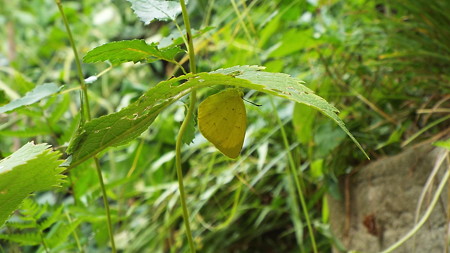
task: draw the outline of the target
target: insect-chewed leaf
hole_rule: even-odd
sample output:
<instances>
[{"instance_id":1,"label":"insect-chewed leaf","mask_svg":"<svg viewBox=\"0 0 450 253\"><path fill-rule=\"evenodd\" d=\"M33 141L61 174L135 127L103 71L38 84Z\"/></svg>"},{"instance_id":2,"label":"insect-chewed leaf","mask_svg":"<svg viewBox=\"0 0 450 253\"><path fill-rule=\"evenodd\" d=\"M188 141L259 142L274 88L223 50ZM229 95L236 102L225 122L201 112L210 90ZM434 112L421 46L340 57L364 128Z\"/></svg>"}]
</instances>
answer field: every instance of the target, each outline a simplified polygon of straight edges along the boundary
<instances>
[{"instance_id":1,"label":"insect-chewed leaf","mask_svg":"<svg viewBox=\"0 0 450 253\"><path fill-rule=\"evenodd\" d=\"M172 46L161 49L158 48L156 43L148 44L143 40L126 40L124 41L119 41L107 43L95 48L90 51L83 57L83 61L87 63L91 63L103 61L109 61L114 64L118 64L126 62L137 62L144 61L149 62L159 59L169 61L173 61L177 53L184 52L177 46Z\"/></svg>"},{"instance_id":2,"label":"insect-chewed leaf","mask_svg":"<svg viewBox=\"0 0 450 253\"><path fill-rule=\"evenodd\" d=\"M149 90L136 101L120 111L94 119L84 125L72 139L66 153L71 154L73 159L70 167L75 167L108 147L122 145L136 138L151 125L153 121L162 110L194 89L216 85L224 85L241 87L279 96L311 107L318 110L330 118L341 127L367 157L362 147L345 126L344 122L337 115L338 110L301 83L301 81L286 74L263 72L264 67L256 66L235 66L225 69L221 69L207 73L187 74L161 82ZM237 95L231 96L231 100L237 100L236 104L241 103L239 91ZM236 94L237 89L235 92L224 91L225 94ZM212 101L221 101L221 99L213 99ZM241 123L247 120L241 119ZM238 144L239 150L242 145ZM240 132L243 136L245 133ZM205 101L209 101L208 97Z\"/></svg>"}]
</instances>

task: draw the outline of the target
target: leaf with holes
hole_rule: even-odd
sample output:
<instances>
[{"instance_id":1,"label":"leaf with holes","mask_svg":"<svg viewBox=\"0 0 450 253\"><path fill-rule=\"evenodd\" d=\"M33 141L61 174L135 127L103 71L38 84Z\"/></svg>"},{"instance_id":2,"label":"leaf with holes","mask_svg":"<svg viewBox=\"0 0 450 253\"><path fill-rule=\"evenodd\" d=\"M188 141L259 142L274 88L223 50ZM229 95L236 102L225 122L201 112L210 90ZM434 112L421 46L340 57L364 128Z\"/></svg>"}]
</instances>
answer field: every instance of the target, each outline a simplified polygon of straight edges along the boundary
<instances>
[{"instance_id":1,"label":"leaf with holes","mask_svg":"<svg viewBox=\"0 0 450 253\"><path fill-rule=\"evenodd\" d=\"M151 62L159 59L171 62L174 62L174 59L177 54L184 51L176 46L172 46L161 49L157 48L157 43L148 44L143 40L128 40L124 41L120 41L107 43L95 48L90 51L83 57L83 61L87 63L92 63L104 61L109 61L113 64L118 64L126 62Z\"/></svg>"},{"instance_id":2,"label":"leaf with holes","mask_svg":"<svg viewBox=\"0 0 450 253\"><path fill-rule=\"evenodd\" d=\"M346 128L344 123L337 115L338 110L320 97L314 94L312 90L303 85L303 82L286 74L263 72L264 67L254 66L237 66L218 70L208 73L188 74L161 82L149 90L136 101L120 111L93 120L85 124L71 141L67 153L72 154L73 161L71 167L75 166L97 154L108 147L124 144L136 138L151 125L158 114L168 106L190 92L194 88L207 87L217 85L227 85L252 89L282 97L311 107L320 111L337 123L356 144L367 157L365 152L357 141Z\"/></svg>"}]
</instances>

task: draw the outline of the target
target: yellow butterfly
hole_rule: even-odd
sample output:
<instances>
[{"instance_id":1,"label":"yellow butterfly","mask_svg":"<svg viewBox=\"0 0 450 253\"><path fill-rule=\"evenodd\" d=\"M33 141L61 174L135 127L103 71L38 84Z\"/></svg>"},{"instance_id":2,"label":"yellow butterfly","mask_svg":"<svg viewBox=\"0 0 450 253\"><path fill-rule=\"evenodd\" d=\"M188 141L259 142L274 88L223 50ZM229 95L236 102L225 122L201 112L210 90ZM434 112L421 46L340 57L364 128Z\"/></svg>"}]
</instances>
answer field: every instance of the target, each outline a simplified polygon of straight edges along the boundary
<instances>
[{"instance_id":1,"label":"yellow butterfly","mask_svg":"<svg viewBox=\"0 0 450 253\"><path fill-rule=\"evenodd\" d=\"M245 106L242 98L244 93L238 88L230 88L208 97L204 101L200 103L198 110L198 124L200 131L205 138L213 144L220 151L225 155L234 159L238 157L243 145L246 129L247 122Z\"/></svg>"}]
</instances>

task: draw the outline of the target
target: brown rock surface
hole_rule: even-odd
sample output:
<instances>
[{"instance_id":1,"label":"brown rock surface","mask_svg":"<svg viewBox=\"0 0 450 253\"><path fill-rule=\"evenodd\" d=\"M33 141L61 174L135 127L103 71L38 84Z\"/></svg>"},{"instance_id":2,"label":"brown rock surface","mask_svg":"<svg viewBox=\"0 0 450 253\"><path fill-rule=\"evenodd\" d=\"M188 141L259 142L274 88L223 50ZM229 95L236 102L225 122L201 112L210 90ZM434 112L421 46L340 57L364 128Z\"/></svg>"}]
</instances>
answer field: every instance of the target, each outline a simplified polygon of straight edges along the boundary
<instances>
[{"instance_id":1,"label":"brown rock surface","mask_svg":"<svg viewBox=\"0 0 450 253\"><path fill-rule=\"evenodd\" d=\"M432 182L432 192L428 191L424 199L419 218L422 216L432 198L445 170L449 168L447 151L427 144L409 148L400 154L373 162L347 178L342 178L341 189L343 193L347 190L348 201L346 206L346 200L339 201L329 197L330 215L330 220L332 231L348 250L355 250L363 252L378 252L391 246L413 228L415 214L419 198L426 182L438 161L444 159L436 178ZM444 252L446 235L445 230L447 199L448 193L446 188L441 195L439 201L428 220L416 235L415 239L410 239L394 252L412 252L415 244L415 252L420 253Z\"/></svg>"}]
</instances>

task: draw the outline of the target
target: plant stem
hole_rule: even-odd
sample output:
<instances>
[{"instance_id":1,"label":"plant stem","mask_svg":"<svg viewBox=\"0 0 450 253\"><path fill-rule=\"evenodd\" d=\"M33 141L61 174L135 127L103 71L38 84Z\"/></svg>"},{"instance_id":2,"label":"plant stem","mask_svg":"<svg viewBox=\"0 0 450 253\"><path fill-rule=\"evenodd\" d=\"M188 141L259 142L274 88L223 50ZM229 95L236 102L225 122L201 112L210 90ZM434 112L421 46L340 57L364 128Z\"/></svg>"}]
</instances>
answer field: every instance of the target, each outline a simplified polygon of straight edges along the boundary
<instances>
[{"instance_id":1,"label":"plant stem","mask_svg":"<svg viewBox=\"0 0 450 253\"><path fill-rule=\"evenodd\" d=\"M84 249L82 247L77 233L76 230L73 230L72 233L76 242L78 250L78 252L80 252L84 253ZM66 210L65 212L66 216L70 224L71 222L72 224L72 220L68 212Z\"/></svg>"},{"instance_id":2,"label":"plant stem","mask_svg":"<svg viewBox=\"0 0 450 253\"><path fill-rule=\"evenodd\" d=\"M436 120L432 122L426 126L420 129L421 130L417 132L409 138L402 143L401 142L401 147L403 147L409 144L410 143L422 134L427 131L431 128L449 119L450 119L450 115L445 116L447 117L443 117Z\"/></svg>"},{"instance_id":3,"label":"plant stem","mask_svg":"<svg viewBox=\"0 0 450 253\"><path fill-rule=\"evenodd\" d=\"M76 68L77 66L77 72L82 92L80 98L82 106L82 119L80 123L80 128L84 123L86 121L90 121L91 119L89 103L87 88L84 78L82 70L81 63L71 31L66 17L62 5L61 0L55 0L62 17L69 39L75 58ZM113 231L110 213L110 210L102 175L98 158L94 157L98 177L102 191L108 224L108 229L112 250L113 253L116 253L115 243L113 235Z\"/></svg>"},{"instance_id":4,"label":"plant stem","mask_svg":"<svg viewBox=\"0 0 450 253\"><path fill-rule=\"evenodd\" d=\"M49 253L50 252L48 247L44 239L44 237L42 231L43 230L39 230L39 235L41 239L42 244L46 253Z\"/></svg>"},{"instance_id":5,"label":"plant stem","mask_svg":"<svg viewBox=\"0 0 450 253\"><path fill-rule=\"evenodd\" d=\"M107 195L103 179L102 173L100 168L99 159L96 157L94 158L96 166L96 169L102 192L103 200L106 212L107 221L108 225L108 230L110 238L111 245L112 251L114 253L116 252L115 244L112 226L110 211Z\"/></svg>"},{"instance_id":6,"label":"plant stem","mask_svg":"<svg viewBox=\"0 0 450 253\"><path fill-rule=\"evenodd\" d=\"M181 164L181 155L182 137L187 127L187 123L189 119L188 114L182 124L176 141L176 168L180 194L180 199L183 213L183 217L187 235L190 251L193 253L196 251L194 246L190 224L189 213L187 207L185 190L183 180L183 176ZM192 108L194 107L189 107Z\"/></svg>"},{"instance_id":7,"label":"plant stem","mask_svg":"<svg viewBox=\"0 0 450 253\"><path fill-rule=\"evenodd\" d=\"M187 44L190 63L190 69L191 73L196 73L196 66L195 53L192 38L190 23L188 13L186 7L185 1L184 0L180 0L180 4L182 9L182 14L184 23L186 28L187 38L188 46Z\"/></svg>"},{"instance_id":8,"label":"plant stem","mask_svg":"<svg viewBox=\"0 0 450 253\"><path fill-rule=\"evenodd\" d=\"M190 95L190 104L185 118L180 128L176 141L176 166L180 195L180 199L183 213L183 217L188 241L191 253L196 252L191 230L190 225L190 220L186 202L186 195L183 180L183 176L181 164L181 151L183 136L187 128L188 124L192 117L196 103L196 91L197 90L193 89ZM196 73L196 69L195 56L194 48L192 40L191 30L188 13L186 7L185 0L180 0L180 4L182 11L183 19L186 29L187 38L186 38L189 57L190 70L192 73Z\"/></svg>"},{"instance_id":9,"label":"plant stem","mask_svg":"<svg viewBox=\"0 0 450 253\"><path fill-rule=\"evenodd\" d=\"M83 114L86 118L89 122L91 119L89 104L89 101L87 91L87 87L85 83L84 78L82 71L81 64L72 34L66 17L62 6L61 0L55 0L56 3L62 16L63 20L69 39L72 48L76 61L75 61L77 68L77 72L81 87L82 91L82 102L85 106L81 110L85 113Z\"/></svg>"},{"instance_id":10,"label":"plant stem","mask_svg":"<svg viewBox=\"0 0 450 253\"><path fill-rule=\"evenodd\" d=\"M294 160L290 151L289 146L288 139L285 130L281 121L277 113L275 113L276 119L280 127L281 132L282 136L283 142L287 151L290 171L294 179L297 190L302 208L305 218L310 236L313 252L316 253L318 252L312 227L308 212L308 209L304 198L298 173L295 164ZM271 98L271 103L274 110L276 109L272 99Z\"/></svg>"}]
</instances>

